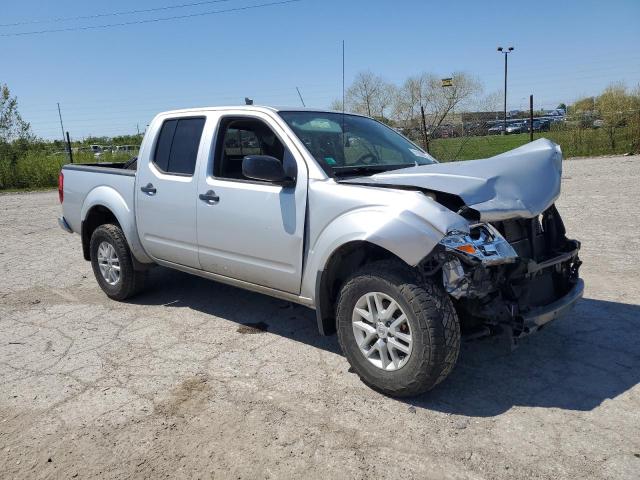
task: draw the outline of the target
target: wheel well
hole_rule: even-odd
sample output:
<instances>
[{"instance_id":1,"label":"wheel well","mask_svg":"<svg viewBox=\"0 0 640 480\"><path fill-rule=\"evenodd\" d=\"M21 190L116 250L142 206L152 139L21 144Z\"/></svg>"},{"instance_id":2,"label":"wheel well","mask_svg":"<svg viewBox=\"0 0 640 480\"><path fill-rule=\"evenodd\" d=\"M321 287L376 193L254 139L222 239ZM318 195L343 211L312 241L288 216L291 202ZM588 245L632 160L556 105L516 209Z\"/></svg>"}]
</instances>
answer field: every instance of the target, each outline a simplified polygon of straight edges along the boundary
<instances>
[{"instance_id":1,"label":"wheel well","mask_svg":"<svg viewBox=\"0 0 640 480\"><path fill-rule=\"evenodd\" d=\"M334 251L322 271L318 272L316 283L315 299L317 320L320 333L324 335L329 335L336 332L336 322L335 315L337 298L341 287L349 276L356 270L368 263L385 259L394 259L405 264L398 256L379 246L366 241L354 241L343 245Z\"/></svg>"},{"instance_id":2,"label":"wheel well","mask_svg":"<svg viewBox=\"0 0 640 480\"><path fill-rule=\"evenodd\" d=\"M96 228L104 224L114 224L120 226L119 222L113 213L108 208L98 204L90 209L82 223L81 234L83 253L85 260L90 260L90 243L91 237Z\"/></svg>"}]
</instances>

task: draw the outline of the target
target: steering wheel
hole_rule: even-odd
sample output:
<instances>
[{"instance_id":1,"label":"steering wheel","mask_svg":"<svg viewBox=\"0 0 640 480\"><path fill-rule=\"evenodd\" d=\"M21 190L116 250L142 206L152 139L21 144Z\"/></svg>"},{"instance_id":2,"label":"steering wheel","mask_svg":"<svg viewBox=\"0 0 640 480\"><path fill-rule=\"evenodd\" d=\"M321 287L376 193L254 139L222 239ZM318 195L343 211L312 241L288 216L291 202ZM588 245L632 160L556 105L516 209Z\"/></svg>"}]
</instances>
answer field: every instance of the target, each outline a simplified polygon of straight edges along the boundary
<instances>
[{"instance_id":1,"label":"steering wheel","mask_svg":"<svg viewBox=\"0 0 640 480\"><path fill-rule=\"evenodd\" d=\"M363 164L367 165L371 165L374 161L379 161L379 158L374 154L369 152L364 154L360 157L358 159L355 163L354 165Z\"/></svg>"}]
</instances>

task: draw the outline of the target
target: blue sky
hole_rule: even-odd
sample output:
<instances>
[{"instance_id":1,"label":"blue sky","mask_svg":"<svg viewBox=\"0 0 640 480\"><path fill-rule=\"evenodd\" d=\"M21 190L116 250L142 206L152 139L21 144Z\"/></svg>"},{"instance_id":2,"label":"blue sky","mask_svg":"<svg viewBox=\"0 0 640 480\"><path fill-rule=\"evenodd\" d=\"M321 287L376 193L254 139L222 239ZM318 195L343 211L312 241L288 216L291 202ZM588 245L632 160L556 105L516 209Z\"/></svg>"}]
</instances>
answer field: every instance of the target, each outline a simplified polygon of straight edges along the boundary
<instances>
[{"instance_id":1,"label":"blue sky","mask_svg":"<svg viewBox=\"0 0 640 480\"><path fill-rule=\"evenodd\" d=\"M61 136L55 102L61 103L65 128L75 137L134 133L138 123L141 131L157 111L183 107L242 103L246 95L261 104L300 105L295 86L301 90L307 105L324 108L341 95L341 40L346 42L346 85L359 71L369 69L398 84L409 75L426 71L446 77L453 71L465 71L479 77L487 94L502 89L504 61L495 49L499 45L516 47L509 61L509 108L525 108L530 92L536 97L536 105L550 108L581 96L596 94L612 81L622 81L633 87L640 82L640 0L578 1L563 0L526 2L468 1L303 0L295 3L161 22L111 28L18 36L0 36L2 52L0 78L18 97L23 118L31 122L35 133L48 139ZM198 0L113 0L109 2L4 0L0 24L194 3ZM217 3L131 15L0 27L0 34L116 23L242 7L277 0L225 0Z\"/></svg>"}]
</instances>

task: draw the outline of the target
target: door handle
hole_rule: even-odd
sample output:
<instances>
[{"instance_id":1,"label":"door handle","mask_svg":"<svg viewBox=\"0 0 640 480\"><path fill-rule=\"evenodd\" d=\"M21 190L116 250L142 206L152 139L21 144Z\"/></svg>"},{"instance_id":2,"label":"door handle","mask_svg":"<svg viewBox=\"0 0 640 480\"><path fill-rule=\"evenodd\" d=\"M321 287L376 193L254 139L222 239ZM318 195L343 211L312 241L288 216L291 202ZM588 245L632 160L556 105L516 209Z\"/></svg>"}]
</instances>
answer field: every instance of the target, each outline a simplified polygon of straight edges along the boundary
<instances>
[{"instance_id":1,"label":"door handle","mask_svg":"<svg viewBox=\"0 0 640 480\"><path fill-rule=\"evenodd\" d=\"M141 191L151 196L156 194L157 190L151 183L149 183L145 186L141 187Z\"/></svg>"},{"instance_id":2,"label":"door handle","mask_svg":"<svg viewBox=\"0 0 640 480\"><path fill-rule=\"evenodd\" d=\"M199 196L200 200L204 201L206 203L211 205L215 204L219 202L219 196L217 196L213 190L209 190L204 194L200 194Z\"/></svg>"}]
</instances>

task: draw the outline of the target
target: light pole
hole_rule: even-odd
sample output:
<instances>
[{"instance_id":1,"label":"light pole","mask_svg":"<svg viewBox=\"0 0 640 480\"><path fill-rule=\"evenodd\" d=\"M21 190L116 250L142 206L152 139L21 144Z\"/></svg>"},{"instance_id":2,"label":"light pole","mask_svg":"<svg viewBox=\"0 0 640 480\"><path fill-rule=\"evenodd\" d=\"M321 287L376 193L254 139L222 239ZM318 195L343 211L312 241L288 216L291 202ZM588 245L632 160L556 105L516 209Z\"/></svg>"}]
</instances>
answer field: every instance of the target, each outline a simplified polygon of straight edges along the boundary
<instances>
[{"instance_id":1,"label":"light pole","mask_svg":"<svg viewBox=\"0 0 640 480\"><path fill-rule=\"evenodd\" d=\"M504 101L503 124L503 129L502 134L504 135L506 134L507 120L507 76L508 54L514 50L514 47L509 47L505 49L502 47L498 47L497 51L504 54Z\"/></svg>"}]
</instances>

